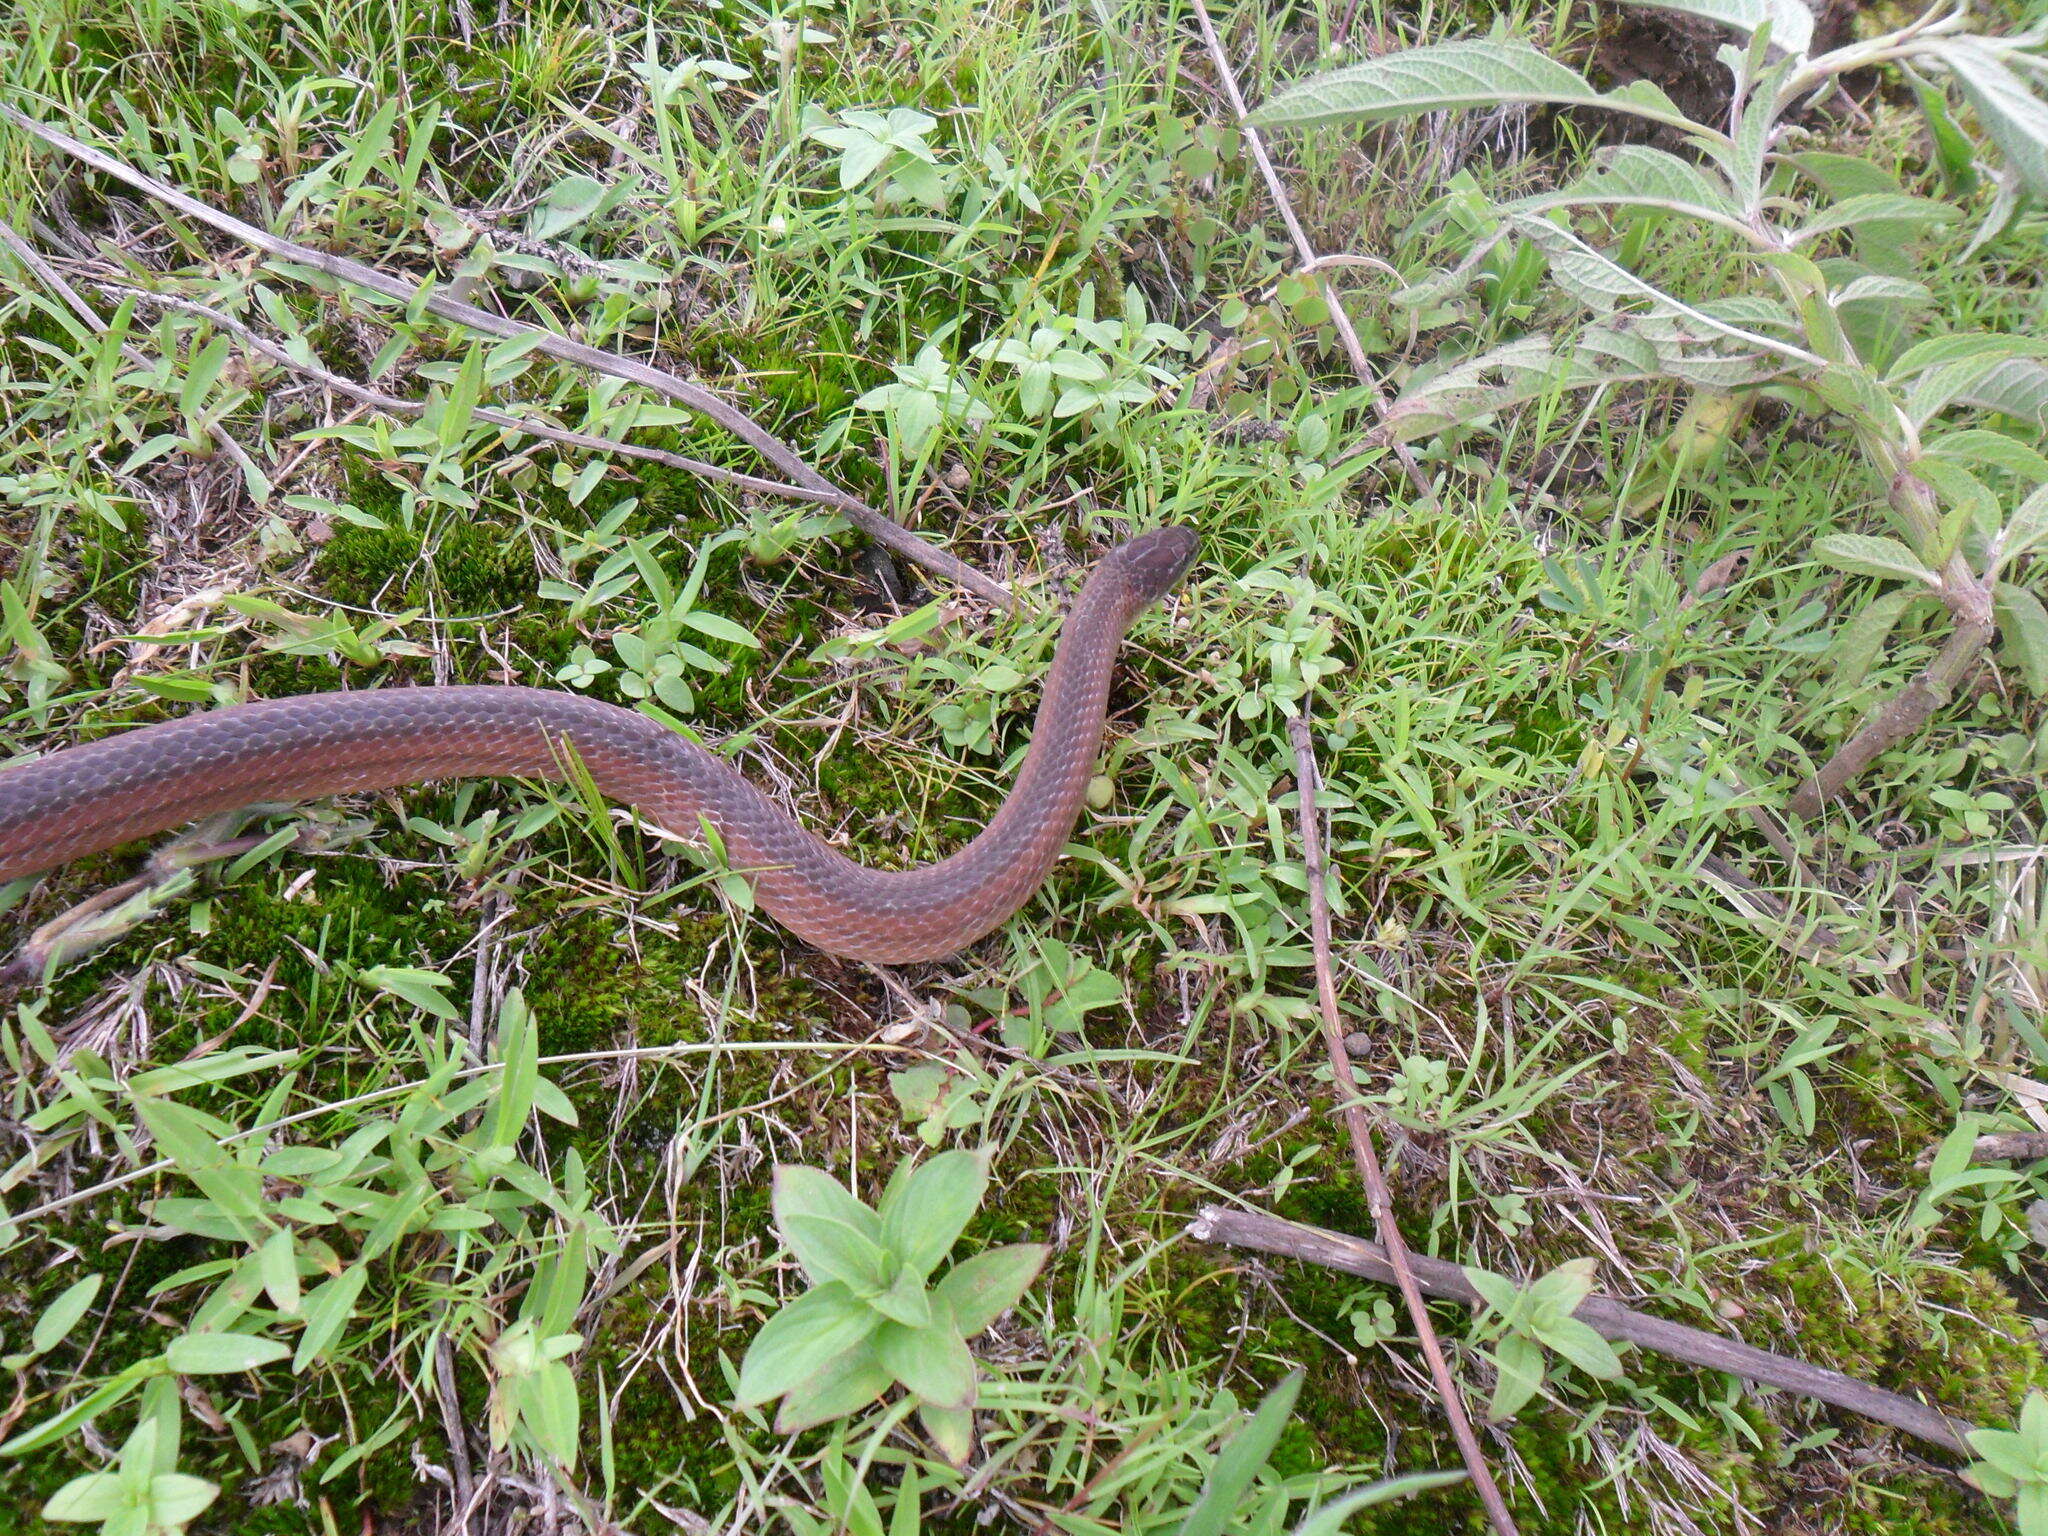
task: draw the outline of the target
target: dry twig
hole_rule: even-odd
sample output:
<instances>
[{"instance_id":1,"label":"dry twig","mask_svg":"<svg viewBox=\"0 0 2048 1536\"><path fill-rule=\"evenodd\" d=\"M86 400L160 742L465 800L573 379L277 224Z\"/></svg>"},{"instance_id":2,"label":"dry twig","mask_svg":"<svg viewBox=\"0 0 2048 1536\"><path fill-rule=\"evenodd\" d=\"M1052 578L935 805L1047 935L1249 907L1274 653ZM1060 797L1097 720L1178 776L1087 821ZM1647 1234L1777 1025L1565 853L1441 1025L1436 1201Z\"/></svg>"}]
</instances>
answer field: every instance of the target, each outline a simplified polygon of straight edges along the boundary
<instances>
[{"instance_id":1,"label":"dry twig","mask_svg":"<svg viewBox=\"0 0 2048 1536\"><path fill-rule=\"evenodd\" d=\"M1965 1436L1976 1427L1916 1400L1878 1388L1844 1374L1639 1312L1597 1293L1581 1304L1574 1316L1609 1340L1629 1343L1684 1362L1817 1399L1891 1426L1958 1455L1970 1455ZM1198 1240L1260 1251L1312 1263L1385 1283L1396 1279L1389 1253L1377 1243L1260 1213L1209 1206L1201 1208L1189 1232ZM1417 1286L1432 1295L1476 1306L1482 1300L1458 1264L1412 1253L1404 1261Z\"/></svg>"},{"instance_id":2,"label":"dry twig","mask_svg":"<svg viewBox=\"0 0 2048 1536\"><path fill-rule=\"evenodd\" d=\"M1384 424L1390 408L1340 296L1327 272L1333 267L1358 264L1361 259L1319 256L1295 212L1289 194L1267 154L1261 134L1247 120L1250 112L1241 94L1233 68L1215 30L1204 0L1194 0L1194 12L1221 85L1249 149L1300 258L1300 273L1314 282L1322 295L1353 372L1370 395L1377 416ZM1406 475L1424 505L1433 509L1439 505L1426 477L1407 444L1398 442L1391 445Z\"/></svg>"},{"instance_id":3,"label":"dry twig","mask_svg":"<svg viewBox=\"0 0 2048 1536\"><path fill-rule=\"evenodd\" d=\"M1359 1101L1338 1007L1331 956L1331 919L1316 800L1318 774L1307 720L1296 714L1287 721L1296 757L1304 863L1311 905L1313 953L1324 1037L1334 1085L1385 1256L1404 1300L1466 1467L1497 1536L1515 1536L1517 1527L1490 1472L1428 1314L1426 1304L1411 1267L1411 1257L1397 1226L1364 1105Z\"/></svg>"},{"instance_id":4,"label":"dry twig","mask_svg":"<svg viewBox=\"0 0 2048 1536\"><path fill-rule=\"evenodd\" d=\"M421 303L428 312L478 332L507 339L532 338L536 351L652 390L702 414L756 450L765 459L879 543L935 574L944 576L1005 610L1017 611L1019 602L1006 587L898 524L873 507L831 484L792 448L715 394L670 372L477 307L339 255L300 245L225 214L106 153L0 102L0 115L30 134L158 200L277 259L404 303Z\"/></svg>"}]
</instances>

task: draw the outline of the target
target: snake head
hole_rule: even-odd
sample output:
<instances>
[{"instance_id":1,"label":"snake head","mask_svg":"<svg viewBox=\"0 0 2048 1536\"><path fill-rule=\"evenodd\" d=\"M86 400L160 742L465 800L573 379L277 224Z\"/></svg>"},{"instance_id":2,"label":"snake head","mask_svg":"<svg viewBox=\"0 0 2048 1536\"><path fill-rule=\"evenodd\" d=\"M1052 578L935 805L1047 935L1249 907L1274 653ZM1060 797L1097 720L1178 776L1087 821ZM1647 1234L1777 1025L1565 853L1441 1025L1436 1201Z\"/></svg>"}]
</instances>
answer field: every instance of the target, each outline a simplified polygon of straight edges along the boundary
<instances>
[{"instance_id":1,"label":"snake head","mask_svg":"<svg viewBox=\"0 0 2048 1536\"><path fill-rule=\"evenodd\" d=\"M1166 526L1141 535L1120 546L1110 557L1146 602L1154 601L1177 584L1193 563L1199 547L1199 537L1192 529L1178 526Z\"/></svg>"}]
</instances>

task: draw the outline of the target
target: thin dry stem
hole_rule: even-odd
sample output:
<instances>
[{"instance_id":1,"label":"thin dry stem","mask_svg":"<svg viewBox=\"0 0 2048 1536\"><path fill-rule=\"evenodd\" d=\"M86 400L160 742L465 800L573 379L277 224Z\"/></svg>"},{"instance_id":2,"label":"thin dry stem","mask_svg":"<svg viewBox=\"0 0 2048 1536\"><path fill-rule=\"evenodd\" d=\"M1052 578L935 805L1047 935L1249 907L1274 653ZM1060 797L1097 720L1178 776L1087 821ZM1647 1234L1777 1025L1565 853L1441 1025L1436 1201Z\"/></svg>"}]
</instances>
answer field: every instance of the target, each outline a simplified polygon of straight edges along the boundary
<instances>
[{"instance_id":1,"label":"thin dry stem","mask_svg":"<svg viewBox=\"0 0 2048 1536\"><path fill-rule=\"evenodd\" d=\"M1353 265L1366 259L1327 257L1318 253L1299 220L1287 190L1267 154L1259 131L1248 122L1249 110L1241 94L1234 71L1203 0L1194 0L1194 12L1226 97L1301 262L1301 272L1318 286L1353 371L1368 393L1380 422L1386 422L1390 406L1327 269L1335 265ZM1395 442L1392 449L1423 505L1434 510L1439 505L1427 479L1408 444Z\"/></svg>"},{"instance_id":2,"label":"thin dry stem","mask_svg":"<svg viewBox=\"0 0 2048 1536\"><path fill-rule=\"evenodd\" d=\"M1331 918L1316 799L1318 775L1312 739L1306 720L1297 714L1287 721L1295 753L1304 862L1311 906L1313 953L1324 1039L1335 1086L1377 1232L1402 1295L1464 1461L1496 1536L1515 1536L1517 1528L1487 1464L1464 1407L1463 1398L1437 1338L1394 1215L1366 1111L1359 1101L1338 1007L1331 955Z\"/></svg>"},{"instance_id":3,"label":"thin dry stem","mask_svg":"<svg viewBox=\"0 0 2048 1536\"><path fill-rule=\"evenodd\" d=\"M794 482L813 491L878 543L1006 610L1018 611L1019 601L1006 587L894 522L888 516L833 485L783 441L711 392L660 368L476 307L339 255L300 245L225 214L108 154L0 102L0 115L30 134L158 200L273 257L410 305L419 302L427 312L478 332L507 339L533 338L535 351L653 390L698 412L749 445Z\"/></svg>"},{"instance_id":4,"label":"thin dry stem","mask_svg":"<svg viewBox=\"0 0 2048 1536\"><path fill-rule=\"evenodd\" d=\"M1687 1363L1811 1397L1894 1427L1950 1452L1969 1455L1967 1435L1976 1427L1930 1406L1829 1369L1645 1314L1597 1293L1581 1304L1574 1316L1609 1340L1629 1343ZM1201 1209L1189 1231L1197 1240L1256 1250L1316 1264L1386 1283L1397 1274L1389 1250L1365 1239L1292 1222L1264 1213L1209 1206ZM1421 1255L1406 1255L1403 1262L1415 1284L1432 1295L1477 1306L1482 1298L1457 1264Z\"/></svg>"}]
</instances>

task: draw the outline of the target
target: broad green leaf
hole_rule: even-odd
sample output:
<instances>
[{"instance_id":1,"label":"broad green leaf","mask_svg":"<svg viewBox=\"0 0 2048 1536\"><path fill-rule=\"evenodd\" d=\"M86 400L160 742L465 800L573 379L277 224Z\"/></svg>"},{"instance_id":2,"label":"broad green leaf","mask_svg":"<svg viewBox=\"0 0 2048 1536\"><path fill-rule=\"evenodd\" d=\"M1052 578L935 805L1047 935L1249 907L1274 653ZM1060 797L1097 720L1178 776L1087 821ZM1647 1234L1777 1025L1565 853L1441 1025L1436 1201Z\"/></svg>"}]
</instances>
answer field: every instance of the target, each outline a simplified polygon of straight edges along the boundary
<instances>
[{"instance_id":1,"label":"broad green leaf","mask_svg":"<svg viewBox=\"0 0 2048 1536\"><path fill-rule=\"evenodd\" d=\"M1809 385L1831 409L1849 418L1852 422L1882 432L1896 430L1896 404L1884 386L1865 368L1857 364L1828 363L1807 381Z\"/></svg>"},{"instance_id":2,"label":"broad green leaf","mask_svg":"<svg viewBox=\"0 0 2048 1536\"><path fill-rule=\"evenodd\" d=\"M872 1244L883 1242L882 1224L878 1216L829 1174L812 1167L785 1164L775 1167L771 1205L777 1229L802 1261L803 1256L790 1239L789 1223L801 1219L816 1223L837 1223Z\"/></svg>"},{"instance_id":3,"label":"broad green leaf","mask_svg":"<svg viewBox=\"0 0 2048 1536\"><path fill-rule=\"evenodd\" d=\"M225 1374L246 1371L283 1359L292 1352L282 1341L248 1335L229 1333L189 1333L171 1341L165 1351L165 1358L173 1372L186 1375Z\"/></svg>"},{"instance_id":4,"label":"broad green leaf","mask_svg":"<svg viewBox=\"0 0 2048 1536\"><path fill-rule=\"evenodd\" d=\"M2025 335L1982 332L1940 335L1916 343L1891 364L1887 377L1894 381L1908 378L1940 366L1980 359L1994 360L2015 357L2048 357L2048 339Z\"/></svg>"},{"instance_id":5,"label":"broad green leaf","mask_svg":"<svg viewBox=\"0 0 2048 1536\"><path fill-rule=\"evenodd\" d=\"M2037 196L2048 195L2048 103L2044 103L1986 42L1965 34L1939 38L1929 51L1950 69L1982 125L2028 188Z\"/></svg>"},{"instance_id":6,"label":"broad green leaf","mask_svg":"<svg viewBox=\"0 0 2048 1536\"><path fill-rule=\"evenodd\" d=\"M1882 303L1898 306L1925 306L1933 301L1932 291L1923 284L1901 278L1879 274L1865 274L1852 279L1830 295L1830 302L1837 307L1862 303Z\"/></svg>"},{"instance_id":7,"label":"broad green leaf","mask_svg":"<svg viewBox=\"0 0 2048 1536\"><path fill-rule=\"evenodd\" d=\"M893 1283L885 1290L865 1299L881 1314L895 1322L914 1329L931 1326L933 1320L932 1295L926 1289L922 1278L905 1266L899 1270Z\"/></svg>"},{"instance_id":8,"label":"broad green leaf","mask_svg":"<svg viewBox=\"0 0 2048 1536\"><path fill-rule=\"evenodd\" d=\"M1922 480L1933 488L1941 504L1951 510L1959 526L1978 526L1989 532L2000 524L2000 503L1986 483L1969 469L1948 458L1924 457L1916 462L1916 472Z\"/></svg>"},{"instance_id":9,"label":"broad green leaf","mask_svg":"<svg viewBox=\"0 0 2048 1536\"><path fill-rule=\"evenodd\" d=\"M574 1375L562 1361L550 1361L540 1364L534 1373L507 1384L516 1397L521 1422L536 1446L561 1466L572 1468L577 1460L579 1405Z\"/></svg>"},{"instance_id":10,"label":"broad green leaf","mask_svg":"<svg viewBox=\"0 0 2048 1536\"><path fill-rule=\"evenodd\" d=\"M1591 170L1558 191L1517 199L1507 206L1531 212L1558 206L1591 205L1655 208L1731 224L1740 222L1740 211L1723 182L1697 164L1664 151L1643 146L1629 145L1602 150Z\"/></svg>"},{"instance_id":11,"label":"broad green leaf","mask_svg":"<svg viewBox=\"0 0 2048 1536\"><path fill-rule=\"evenodd\" d=\"M976 1152L946 1151L913 1167L899 1165L879 1203L883 1246L921 1279L930 1273L952 1248L979 1205L986 1187L993 1148Z\"/></svg>"},{"instance_id":12,"label":"broad green leaf","mask_svg":"<svg viewBox=\"0 0 2048 1536\"><path fill-rule=\"evenodd\" d=\"M1832 230L1859 227L1874 223L1940 223L1953 221L1959 214L1952 206L1935 200L1898 193L1875 193L1848 197L1829 205L1788 237L1795 246Z\"/></svg>"},{"instance_id":13,"label":"broad green leaf","mask_svg":"<svg viewBox=\"0 0 2048 1536\"><path fill-rule=\"evenodd\" d=\"M1933 601L1933 594L1920 587L1897 587L1881 593L1857 613L1856 617L1840 627L1827 655L1834 668L1834 684L1845 692L1859 685L1877 659L1908 607L1916 601Z\"/></svg>"},{"instance_id":14,"label":"broad green leaf","mask_svg":"<svg viewBox=\"0 0 2048 1536\"><path fill-rule=\"evenodd\" d=\"M870 1340L838 1356L786 1394L774 1423L777 1434L791 1434L853 1413L867 1406L892 1385L895 1379L877 1360Z\"/></svg>"},{"instance_id":15,"label":"broad green leaf","mask_svg":"<svg viewBox=\"0 0 2048 1536\"><path fill-rule=\"evenodd\" d=\"M2008 659L2018 667L2029 690L2037 694L2048 693L2048 611L2031 590L2013 583L1999 582L1995 588L1995 610L1999 635Z\"/></svg>"},{"instance_id":16,"label":"broad green leaf","mask_svg":"<svg viewBox=\"0 0 2048 1536\"><path fill-rule=\"evenodd\" d=\"M153 1475L148 1484L149 1508L153 1519L161 1529L170 1530L180 1528L195 1519L213 1503L219 1491L216 1485L194 1476L172 1472Z\"/></svg>"},{"instance_id":17,"label":"broad green leaf","mask_svg":"<svg viewBox=\"0 0 2048 1536\"><path fill-rule=\"evenodd\" d=\"M1310 1514L1293 1532L1293 1536L1342 1536L1349 1518L1362 1509L1454 1485L1469 1475L1461 1470L1415 1473L1387 1479L1348 1492Z\"/></svg>"},{"instance_id":18,"label":"broad green leaf","mask_svg":"<svg viewBox=\"0 0 2048 1536\"><path fill-rule=\"evenodd\" d=\"M199 414L218 379L230 354L228 338L217 335L193 356L180 396L180 411L188 417Z\"/></svg>"},{"instance_id":19,"label":"broad green leaf","mask_svg":"<svg viewBox=\"0 0 2048 1536\"><path fill-rule=\"evenodd\" d=\"M2048 484L2033 491L2010 516L2001 535L1999 567L2048 543Z\"/></svg>"},{"instance_id":20,"label":"broad green leaf","mask_svg":"<svg viewBox=\"0 0 2048 1536\"><path fill-rule=\"evenodd\" d=\"M1815 540L1812 548L1816 557L1832 567L1854 574L1907 579L1933 587L1938 585L1938 577L1910 548L1898 540L1887 537L1847 534L1833 534Z\"/></svg>"},{"instance_id":21,"label":"broad green leaf","mask_svg":"<svg viewBox=\"0 0 2048 1536\"><path fill-rule=\"evenodd\" d=\"M1511 1315L1519 1310L1523 1292L1512 1279L1474 1266L1464 1266L1461 1273L1479 1294L1482 1300L1497 1313Z\"/></svg>"},{"instance_id":22,"label":"broad green leaf","mask_svg":"<svg viewBox=\"0 0 2048 1536\"><path fill-rule=\"evenodd\" d=\"M1290 1418L1306 1374L1298 1368L1284 1377L1215 1457L1199 1499L1178 1528L1175 1536L1223 1536L1260 1471L1271 1457Z\"/></svg>"},{"instance_id":23,"label":"broad green leaf","mask_svg":"<svg viewBox=\"0 0 2048 1536\"><path fill-rule=\"evenodd\" d=\"M1541 1388L1545 1373L1543 1352L1539 1344L1520 1335L1511 1334L1498 1342L1492 1351L1497 1373L1496 1386L1489 1405L1488 1419L1499 1422L1514 1417Z\"/></svg>"},{"instance_id":24,"label":"broad green leaf","mask_svg":"<svg viewBox=\"0 0 2048 1536\"><path fill-rule=\"evenodd\" d=\"M61 1522L112 1521L134 1507L135 1501L127 1481L119 1472L103 1471L83 1475L67 1482L48 1499L41 1510L43 1519Z\"/></svg>"},{"instance_id":25,"label":"broad green leaf","mask_svg":"<svg viewBox=\"0 0 2048 1536\"><path fill-rule=\"evenodd\" d=\"M1937 163L1946 189L1956 196L1966 196L1976 191L1980 180L1975 165L1975 150L1969 138L1956 123L1944 93L1930 81L1907 69L1906 74L1935 148Z\"/></svg>"},{"instance_id":26,"label":"broad green leaf","mask_svg":"<svg viewBox=\"0 0 2048 1536\"><path fill-rule=\"evenodd\" d=\"M1771 44L1792 55L1805 55L1811 46L1814 26L1813 13L1802 0L1627 0L1631 5L1676 11L1710 20L1750 36L1769 24Z\"/></svg>"},{"instance_id":27,"label":"broad green leaf","mask_svg":"<svg viewBox=\"0 0 2048 1536\"><path fill-rule=\"evenodd\" d=\"M1051 1250L1045 1244L1014 1244L991 1249L957 1264L938 1282L934 1292L944 1298L963 1337L972 1338L992 1324L999 1315L1017 1303L1041 1270Z\"/></svg>"},{"instance_id":28,"label":"broad green leaf","mask_svg":"<svg viewBox=\"0 0 2048 1536\"><path fill-rule=\"evenodd\" d=\"M1959 462L1993 467L2006 471L2035 486L2048 483L2048 458L2029 445L2006 433L1970 427L1926 440L1922 449L1923 456L1934 456Z\"/></svg>"},{"instance_id":29,"label":"broad green leaf","mask_svg":"<svg viewBox=\"0 0 2048 1536\"><path fill-rule=\"evenodd\" d=\"M1391 440L1412 441L1450 426L1562 392L1632 379L1662 377L1663 368L1649 342L1601 327L1588 327L1582 339L1587 344L1571 354L1559 355L1545 335L1522 338L1432 374L1420 374L1391 406L1379 430ZM1623 369L1611 369L1603 361L1603 355L1621 355Z\"/></svg>"},{"instance_id":30,"label":"broad green leaf","mask_svg":"<svg viewBox=\"0 0 2048 1536\"><path fill-rule=\"evenodd\" d=\"M972 1406L975 1395L975 1370L972 1356L943 1306L935 1306L933 1321L930 1327L913 1329L892 1321L883 1323L873 1337L877 1362L918 1397L942 1407L964 1408Z\"/></svg>"},{"instance_id":31,"label":"broad green leaf","mask_svg":"<svg viewBox=\"0 0 2048 1536\"><path fill-rule=\"evenodd\" d=\"M1914 378L1906 394L1903 407L1909 420L1918 425L1926 424L1943 411L1962 400L1981 382L2006 365L2006 360L1987 354L1929 367Z\"/></svg>"},{"instance_id":32,"label":"broad green leaf","mask_svg":"<svg viewBox=\"0 0 2048 1536\"><path fill-rule=\"evenodd\" d=\"M74 1283L56 1298L35 1323L31 1336L31 1348L36 1355L46 1353L69 1334L91 1305L101 1287L104 1276L91 1275Z\"/></svg>"},{"instance_id":33,"label":"broad green leaf","mask_svg":"<svg viewBox=\"0 0 2048 1536\"><path fill-rule=\"evenodd\" d=\"M301 1301L297 1250L294 1234L288 1229L279 1229L266 1238L258 1251L258 1264L265 1293L278 1311L287 1316L296 1315Z\"/></svg>"},{"instance_id":34,"label":"broad green leaf","mask_svg":"<svg viewBox=\"0 0 2048 1536\"><path fill-rule=\"evenodd\" d=\"M1249 119L1256 126L1297 126L1342 121L1371 122L1438 111L1529 104L1602 106L1682 128L1696 128L1659 91L1640 85L1604 95L1579 74L1528 43L1504 38L1461 40L1393 52L1296 83L1269 98Z\"/></svg>"},{"instance_id":35,"label":"broad green leaf","mask_svg":"<svg viewBox=\"0 0 2048 1536\"><path fill-rule=\"evenodd\" d=\"M550 240L568 231L597 213L605 202L610 189L587 174L574 173L556 182L544 195L540 204L528 217L528 233L533 239Z\"/></svg>"},{"instance_id":36,"label":"broad green leaf","mask_svg":"<svg viewBox=\"0 0 2048 1536\"><path fill-rule=\"evenodd\" d=\"M2040 430L2048 431L2048 366L2031 358L2013 358L2000 363L1960 390L1955 397L1961 402L2015 417Z\"/></svg>"},{"instance_id":37,"label":"broad green leaf","mask_svg":"<svg viewBox=\"0 0 2048 1536\"><path fill-rule=\"evenodd\" d=\"M1587 1373L1600 1379L1615 1379L1623 1373L1622 1361L1608 1341L1588 1325L1572 1317L1549 1321L1538 1334L1541 1342Z\"/></svg>"},{"instance_id":38,"label":"broad green leaf","mask_svg":"<svg viewBox=\"0 0 2048 1536\"><path fill-rule=\"evenodd\" d=\"M257 1218L261 1207L261 1175L255 1168L233 1163L219 1141L226 1128L216 1119L174 1100L140 1096L134 1099L136 1112L162 1151L177 1164L179 1171L194 1182L244 1241L256 1242L260 1229Z\"/></svg>"},{"instance_id":39,"label":"broad green leaf","mask_svg":"<svg viewBox=\"0 0 2048 1536\"><path fill-rule=\"evenodd\" d=\"M1568 294L1601 318L1625 313L1628 325L1656 345L1661 364L1678 377L1705 387L1728 388L1776 375L1789 363L1804 368L1816 366L1820 359L1798 347L1767 334L1727 322L1652 285L1570 231L1543 218L1508 213L1511 226L1547 254L1554 279Z\"/></svg>"},{"instance_id":40,"label":"broad green leaf","mask_svg":"<svg viewBox=\"0 0 2048 1536\"><path fill-rule=\"evenodd\" d=\"M845 1283L857 1296L870 1296L888 1284L889 1257L875 1241L853 1225L834 1217L805 1214L788 1214L777 1219L781 1237L814 1285L836 1280Z\"/></svg>"},{"instance_id":41,"label":"broad green leaf","mask_svg":"<svg viewBox=\"0 0 2048 1536\"><path fill-rule=\"evenodd\" d=\"M798 1297L765 1323L751 1343L742 1362L737 1397L740 1406L755 1406L785 1394L870 1337L882 1320L881 1315L855 1297L841 1282L830 1282Z\"/></svg>"},{"instance_id":42,"label":"broad green leaf","mask_svg":"<svg viewBox=\"0 0 2048 1536\"><path fill-rule=\"evenodd\" d=\"M1569 1317L1593 1292L1595 1285L1595 1261L1588 1256L1565 1261L1555 1266L1524 1289L1534 1315L1544 1317Z\"/></svg>"},{"instance_id":43,"label":"broad green leaf","mask_svg":"<svg viewBox=\"0 0 2048 1536\"><path fill-rule=\"evenodd\" d=\"M943 1456L956 1467L964 1467L973 1452L973 1413L971 1409L943 1408L925 1401L918 1408L919 1420ZM1077 1531L1098 1528L1069 1524L1062 1528ZM1113 1536L1108 1527L1099 1527L1106 1536Z\"/></svg>"},{"instance_id":44,"label":"broad green leaf","mask_svg":"<svg viewBox=\"0 0 2048 1536\"><path fill-rule=\"evenodd\" d=\"M735 621L715 613L703 611L692 611L679 615L682 622L710 638L754 649L760 649L762 643L758 637Z\"/></svg>"}]
</instances>

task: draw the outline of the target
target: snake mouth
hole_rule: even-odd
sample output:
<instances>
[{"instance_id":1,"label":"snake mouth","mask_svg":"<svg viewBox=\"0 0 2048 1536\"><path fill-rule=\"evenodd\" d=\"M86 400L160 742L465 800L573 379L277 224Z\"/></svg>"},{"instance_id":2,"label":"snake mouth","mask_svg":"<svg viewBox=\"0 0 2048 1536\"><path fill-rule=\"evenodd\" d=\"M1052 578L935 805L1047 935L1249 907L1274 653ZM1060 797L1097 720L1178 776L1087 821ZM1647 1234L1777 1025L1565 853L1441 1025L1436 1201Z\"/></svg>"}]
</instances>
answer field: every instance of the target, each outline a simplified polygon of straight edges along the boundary
<instances>
[{"instance_id":1,"label":"snake mouth","mask_svg":"<svg viewBox=\"0 0 2048 1536\"><path fill-rule=\"evenodd\" d=\"M1131 540L1115 552L1113 557L1146 601L1157 599L1179 582L1193 564L1199 548L1199 537L1193 529L1180 526L1166 526L1141 535Z\"/></svg>"}]
</instances>

